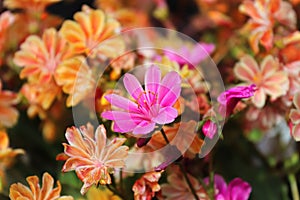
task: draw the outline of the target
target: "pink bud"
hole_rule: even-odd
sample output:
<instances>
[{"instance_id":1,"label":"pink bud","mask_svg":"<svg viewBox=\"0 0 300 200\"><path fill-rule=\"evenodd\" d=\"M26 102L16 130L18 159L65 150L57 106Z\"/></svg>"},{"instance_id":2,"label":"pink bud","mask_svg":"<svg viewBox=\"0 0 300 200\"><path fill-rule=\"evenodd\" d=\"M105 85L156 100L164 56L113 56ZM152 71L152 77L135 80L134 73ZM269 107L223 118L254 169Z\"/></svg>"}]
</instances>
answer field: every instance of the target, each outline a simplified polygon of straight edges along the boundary
<instances>
[{"instance_id":1,"label":"pink bud","mask_svg":"<svg viewBox=\"0 0 300 200\"><path fill-rule=\"evenodd\" d=\"M207 120L204 124L202 128L202 131L204 135L210 139L212 139L215 135L217 132L217 126L213 121L209 120Z\"/></svg>"}]
</instances>

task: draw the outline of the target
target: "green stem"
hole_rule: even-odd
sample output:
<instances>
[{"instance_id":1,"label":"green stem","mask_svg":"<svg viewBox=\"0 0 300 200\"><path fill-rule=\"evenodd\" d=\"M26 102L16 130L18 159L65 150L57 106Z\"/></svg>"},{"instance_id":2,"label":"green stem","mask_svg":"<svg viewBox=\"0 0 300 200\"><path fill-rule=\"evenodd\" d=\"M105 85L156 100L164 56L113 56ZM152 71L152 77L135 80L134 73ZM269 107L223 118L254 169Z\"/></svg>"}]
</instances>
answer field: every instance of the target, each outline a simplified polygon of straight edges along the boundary
<instances>
[{"instance_id":1,"label":"green stem","mask_svg":"<svg viewBox=\"0 0 300 200\"><path fill-rule=\"evenodd\" d=\"M182 173L183 173L185 179L192 193L196 200L200 200L199 199L194 188L193 187L187 175L187 173L184 168L181 162L180 161L179 166L180 168ZM170 142L165 133L163 129L164 128L161 128L161 132L163 136L163 137L167 144L171 143Z\"/></svg>"},{"instance_id":2,"label":"green stem","mask_svg":"<svg viewBox=\"0 0 300 200\"><path fill-rule=\"evenodd\" d=\"M189 179L186 171L185 170L183 165L181 164L183 163L179 163L179 166L181 170L188 185L192 193L196 200L199 200L199 198L197 194L196 193L195 189L194 189L192 184Z\"/></svg>"},{"instance_id":3,"label":"green stem","mask_svg":"<svg viewBox=\"0 0 300 200\"><path fill-rule=\"evenodd\" d=\"M292 191L293 200L299 200L299 192L296 179L295 174L289 174L288 177L290 183L291 193Z\"/></svg>"}]
</instances>

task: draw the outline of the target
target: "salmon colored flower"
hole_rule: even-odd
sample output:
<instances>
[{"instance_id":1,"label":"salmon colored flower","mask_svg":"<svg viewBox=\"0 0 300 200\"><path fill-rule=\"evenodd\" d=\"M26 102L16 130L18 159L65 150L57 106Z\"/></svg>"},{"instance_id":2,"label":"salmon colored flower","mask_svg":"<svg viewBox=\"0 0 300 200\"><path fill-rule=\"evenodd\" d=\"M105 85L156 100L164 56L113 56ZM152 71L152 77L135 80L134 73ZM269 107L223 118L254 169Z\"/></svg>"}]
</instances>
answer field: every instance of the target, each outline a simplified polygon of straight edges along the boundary
<instances>
[{"instance_id":1,"label":"salmon colored flower","mask_svg":"<svg viewBox=\"0 0 300 200\"><path fill-rule=\"evenodd\" d=\"M233 113L234 109L240 100L245 99L243 98L248 98L252 97L255 93L254 93L256 90L256 85L254 84L249 85L251 86L237 86L227 90L219 95L218 100L219 104L219 113L227 117L231 115Z\"/></svg>"},{"instance_id":2,"label":"salmon colored flower","mask_svg":"<svg viewBox=\"0 0 300 200\"><path fill-rule=\"evenodd\" d=\"M29 102L30 106L36 106L40 107L44 110L48 110L55 100L56 98L60 98L61 94L61 88L56 84L54 80L51 80L50 82L46 84L32 83L28 83L24 84L21 90L21 92L26 98ZM34 117L34 113L38 114L39 112L40 114L39 108L35 108L36 112L31 111Z\"/></svg>"},{"instance_id":3,"label":"salmon colored flower","mask_svg":"<svg viewBox=\"0 0 300 200\"><path fill-rule=\"evenodd\" d=\"M103 56L103 55L108 57L120 55L118 52L122 52L124 45L121 40L117 38L105 41L107 39L116 35L120 28L119 23L115 20L106 16L103 11L99 10L94 10L85 5L84 5L81 12L75 13L74 18L75 21L67 20L64 22L60 31L64 38L69 42L74 53L79 54L84 53L89 56L94 57L98 54Z\"/></svg>"},{"instance_id":4,"label":"salmon colored flower","mask_svg":"<svg viewBox=\"0 0 300 200\"><path fill-rule=\"evenodd\" d=\"M13 149L9 147L9 138L6 132L7 131L0 130L0 182L5 182L5 170L10 167L13 164L14 160L15 157L20 154L24 154L24 151L21 149Z\"/></svg>"},{"instance_id":5,"label":"salmon colored flower","mask_svg":"<svg viewBox=\"0 0 300 200\"><path fill-rule=\"evenodd\" d=\"M66 104L68 107L77 105L81 101L93 94L93 90L96 84L93 77L93 73L91 69L88 65L84 57L82 56L77 56L64 61L60 65L57 69L55 73L55 79L58 85L62 86L63 91L69 95Z\"/></svg>"},{"instance_id":6,"label":"salmon colored flower","mask_svg":"<svg viewBox=\"0 0 300 200\"><path fill-rule=\"evenodd\" d=\"M253 103L256 107L261 108L265 105L267 95L270 95L272 102L279 97L284 95L287 93L289 86L289 82L288 78L287 73L282 70L279 61L270 55L264 58L259 67L253 57L247 55L242 57L239 62L235 65L234 70L235 76L239 79L246 82L248 84L256 84L257 89L252 100Z\"/></svg>"},{"instance_id":7,"label":"salmon colored flower","mask_svg":"<svg viewBox=\"0 0 300 200\"><path fill-rule=\"evenodd\" d=\"M178 171L177 173L173 173L167 177L168 183L166 184L162 184L161 187L162 194L164 198L162 199L167 200L182 200L195 199L188 184L187 183L182 173ZM208 198L206 193L203 188L197 180L193 177L191 175L187 174L187 176L189 179L199 199L200 200L207 200Z\"/></svg>"},{"instance_id":8,"label":"salmon colored flower","mask_svg":"<svg viewBox=\"0 0 300 200\"><path fill-rule=\"evenodd\" d=\"M27 77L31 81L38 81L43 84L48 84L52 79L56 69L61 62L72 55L66 41L60 36L54 28L46 29L41 38L35 35L32 35L27 38L25 42L21 44L21 48L15 55L13 60L19 67L24 67L20 73L20 77L23 78Z\"/></svg>"},{"instance_id":9,"label":"salmon colored flower","mask_svg":"<svg viewBox=\"0 0 300 200\"><path fill-rule=\"evenodd\" d=\"M45 8L47 6L54 3L61 1L62 0L4 0L4 6L10 9L24 9L34 11L43 11Z\"/></svg>"},{"instance_id":10,"label":"salmon colored flower","mask_svg":"<svg viewBox=\"0 0 300 200\"><path fill-rule=\"evenodd\" d=\"M17 94L7 90L2 90L2 83L0 79L0 126L10 127L14 125L17 121L19 114L16 108L12 107L17 104L19 100L17 97Z\"/></svg>"},{"instance_id":11,"label":"salmon colored flower","mask_svg":"<svg viewBox=\"0 0 300 200\"><path fill-rule=\"evenodd\" d=\"M2 59L4 52L4 48L6 41L7 43L8 31L9 27L13 24L15 20L15 15L8 11L4 11L6 12L1 13L0 18L0 67L2 63Z\"/></svg>"},{"instance_id":12,"label":"salmon colored flower","mask_svg":"<svg viewBox=\"0 0 300 200\"><path fill-rule=\"evenodd\" d=\"M61 185L59 181L57 181L57 187L53 189L54 183L54 181L51 175L46 172L43 175L42 183L42 187L40 187L39 180L40 179L36 176L30 176L26 178L27 181L29 185L29 187L26 186L20 183L16 183L11 185L10 187L10 191L9 196L11 200L18 200L22 199L31 200L73 200L73 197L69 196L60 196L61 189Z\"/></svg>"},{"instance_id":13,"label":"salmon colored flower","mask_svg":"<svg viewBox=\"0 0 300 200\"><path fill-rule=\"evenodd\" d=\"M296 141L300 141L300 93L297 93L294 97L293 102L296 108L297 109L292 109L290 112L289 117L292 123L292 127L291 131L292 135Z\"/></svg>"},{"instance_id":14,"label":"salmon colored flower","mask_svg":"<svg viewBox=\"0 0 300 200\"><path fill-rule=\"evenodd\" d=\"M265 50L270 50L273 46L273 42L274 36L273 29L275 25L275 22L278 22L289 27L289 28L294 29L296 28L296 15L292 7L288 2L280 0L256 0L252 1L248 0L245 0L239 8L241 12L251 17L247 24L251 32L250 35L249 40L251 47L255 53L259 52L258 44L260 43L267 49Z\"/></svg>"},{"instance_id":15,"label":"salmon colored flower","mask_svg":"<svg viewBox=\"0 0 300 200\"><path fill-rule=\"evenodd\" d=\"M172 126L165 126L164 129L165 133L169 140L171 145L175 145L179 151L187 157L191 158L195 157L196 154L200 153L201 148L203 144L203 140L198 137L196 133L197 129L197 123L194 121L188 121L190 122L185 122L177 123ZM155 150L157 150L162 148L167 144L159 130L152 135L151 139L147 145L148 146Z\"/></svg>"},{"instance_id":16,"label":"salmon colored flower","mask_svg":"<svg viewBox=\"0 0 300 200\"><path fill-rule=\"evenodd\" d=\"M246 182L239 178L235 178L227 185L224 179L219 175L215 175L214 177L215 195L215 199L218 200L248 200L252 189L250 185ZM209 178L205 178L204 181L208 186L209 183Z\"/></svg>"},{"instance_id":17,"label":"salmon colored flower","mask_svg":"<svg viewBox=\"0 0 300 200\"><path fill-rule=\"evenodd\" d=\"M66 161L63 167L62 171L66 172L74 170L79 178L84 184L81 190L81 194L86 193L89 188L94 184L111 184L111 179L109 173L111 173L117 168L121 168L125 166L125 160L128 154L128 146L122 146L126 139L124 138L115 138L109 142L106 135L106 131L103 125L98 126L94 135L94 129L91 124L87 124L87 126L83 126L79 129L75 127L68 128L65 135L67 140L68 140L69 144L64 143L64 153L69 157Z\"/></svg>"},{"instance_id":18,"label":"salmon colored flower","mask_svg":"<svg viewBox=\"0 0 300 200\"><path fill-rule=\"evenodd\" d=\"M124 111L107 111L102 113L102 117L114 121L113 131L124 133L132 131L135 134L147 134L154 130L156 123L161 125L173 122L179 113L177 111L173 106L179 97L181 89L181 79L177 72L173 71L169 72L161 81L161 72L157 66L152 66L147 69L145 76L145 91L142 87L136 77L128 73L124 77L123 81L126 89L130 95L134 98L135 102L118 95L112 94L105 97L112 105L122 109Z\"/></svg>"},{"instance_id":19,"label":"salmon colored flower","mask_svg":"<svg viewBox=\"0 0 300 200\"><path fill-rule=\"evenodd\" d=\"M161 172L149 172L145 174L135 182L132 188L132 189L134 192L134 200L150 200L154 197L156 192L160 191L160 186L158 183L159 180L161 176Z\"/></svg>"},{"instance_id":20,"label":"salmon colored flower","mask_svg":"<svg viewBox=\"0 0 300 200\"><path fill-rule=\"evenodd\" d=\"M113 69L110 75L111 80L115 80L119 78L121 74L122 70L129 70L133 68L135 63L136 55L133 53L128 53L126 54L121 56L114 60L113 61L111 64L112 69Z\"/></svg>"}]
</instances>

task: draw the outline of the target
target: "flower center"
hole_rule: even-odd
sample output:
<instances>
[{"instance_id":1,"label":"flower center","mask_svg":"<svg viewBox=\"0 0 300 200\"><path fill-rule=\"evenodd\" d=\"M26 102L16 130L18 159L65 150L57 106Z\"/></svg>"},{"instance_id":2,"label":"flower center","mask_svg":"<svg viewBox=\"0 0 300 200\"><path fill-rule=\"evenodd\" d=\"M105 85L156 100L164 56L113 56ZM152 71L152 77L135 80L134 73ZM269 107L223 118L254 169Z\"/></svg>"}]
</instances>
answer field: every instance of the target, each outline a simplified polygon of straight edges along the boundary
<instances>
[{"instance_id":1,"label":"flower center","mask_svg":"<svg viewBox=\"0 0 300 200\"><path fill-rule=\"evenodd\" d=\"M139 109L144 108L148 110L149 111L153 105L155 105L157 102L158 97L157 93L156 93L152 91L148 90L149 91L144 91L140 93L137 100L138 106Z\"/></svg>"}]
</instances>

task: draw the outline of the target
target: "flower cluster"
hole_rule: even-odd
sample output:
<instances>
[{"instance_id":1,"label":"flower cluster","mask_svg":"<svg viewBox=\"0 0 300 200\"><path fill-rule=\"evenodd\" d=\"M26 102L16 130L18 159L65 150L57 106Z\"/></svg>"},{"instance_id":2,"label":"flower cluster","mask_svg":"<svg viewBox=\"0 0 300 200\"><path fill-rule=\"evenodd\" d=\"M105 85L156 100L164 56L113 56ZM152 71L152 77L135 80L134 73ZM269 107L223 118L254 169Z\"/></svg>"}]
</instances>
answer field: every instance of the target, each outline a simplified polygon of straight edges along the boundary
<instances>
[{"instance_id":1,"label":"flower cluster","mask_svg":"<svg viewBox=\"0 0 300 200\"><path fill-rule=\"evenodd\" d=\"M96 0L83 3L79 1L44 0L3 0L0 9L0 195L15 200L25 199L36 200L52 199L69 200L123 199L146 200L155 199L178 200L196 200L299 199L298 188L300 157L299 153L300 127L300 33L297 21L300 16L300 0L207 0L185 1L149 0L142 3L137 0ZM43 174L40 185L38 174ZM29 186L23 185L26 179Z\"/></svg>"}]
</instances>

